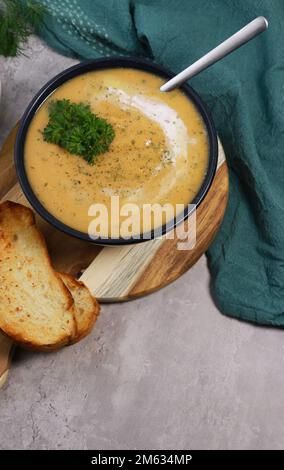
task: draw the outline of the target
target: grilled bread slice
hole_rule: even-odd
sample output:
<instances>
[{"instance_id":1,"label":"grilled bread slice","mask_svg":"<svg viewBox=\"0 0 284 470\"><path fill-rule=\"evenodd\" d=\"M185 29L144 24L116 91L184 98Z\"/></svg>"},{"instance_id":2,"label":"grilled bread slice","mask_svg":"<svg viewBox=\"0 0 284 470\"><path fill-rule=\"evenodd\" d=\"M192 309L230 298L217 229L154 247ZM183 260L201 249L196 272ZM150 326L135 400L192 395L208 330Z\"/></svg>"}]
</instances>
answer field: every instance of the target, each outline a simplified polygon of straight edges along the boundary
<instances>
[{"instance_id":1,"label":"grilled bread slice","mask_svg":"<svg viewBox=\"0 0 284 470\"><path fill-rule=\"evenodd\" d=\"M77 335L72 296L59 275L53 270L44 239L35 224L34 214L29 208L12 202L6 201L0 205L0 329L7 335L15 341L33 349L46 350L54 350L69 343Z\"/></svg>"},{"instance_id":2,"label":"grilled bread slice","mask_svg":"<svg viewBox=\"0 0 284 470\"><path fill-rule=\"evenodd\" d=\"M100 311L100 307L96 299L90 294L89 290L82 282L78 281L73 277L68 274L60 273L61 278L73 296L74 302L75 320L77 328L77 333L70 343L74 343L79 341L83 338L90 333L95 323Z\"/></svg>"}]
</instances>

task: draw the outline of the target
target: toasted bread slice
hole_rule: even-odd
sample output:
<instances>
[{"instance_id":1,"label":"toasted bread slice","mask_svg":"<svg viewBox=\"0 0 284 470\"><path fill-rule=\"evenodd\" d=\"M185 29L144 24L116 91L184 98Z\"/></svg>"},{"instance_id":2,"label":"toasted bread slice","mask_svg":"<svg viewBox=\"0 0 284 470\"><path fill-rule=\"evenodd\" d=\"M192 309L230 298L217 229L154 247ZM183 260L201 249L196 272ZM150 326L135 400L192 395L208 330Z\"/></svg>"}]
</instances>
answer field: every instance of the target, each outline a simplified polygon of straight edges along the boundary
<instances>
[{"instance_id":1,"label":"toasted bread slice","mask_svg":"<svg viewBox=\"0 0 284 470\"><path fill-rule=\"evenodd\" d=\"M54 350L70 342L76 335L76 326L74 315L73 298L58 274L53 270L44 239L36 226L33 212L28 208L12 202L6 201L0 205L0 329L13 340L31 348L43 350Z\"/></svg>"},{"instance_id":2,"label":"toasted bread slice","mask_svg":"<svg viewBox=\"0 0 284 470\"><path fill-rule=\"evenodd\" d=\"M68 274L60 273L61 278L71 293L74 300L75 320L77 328L77 333L70 343L74 343L79 341L83 338L90 333L95 323L100 311L100 307L97 301L91 294L88 289L84 284Z\"/></svg>"}]
</instances>

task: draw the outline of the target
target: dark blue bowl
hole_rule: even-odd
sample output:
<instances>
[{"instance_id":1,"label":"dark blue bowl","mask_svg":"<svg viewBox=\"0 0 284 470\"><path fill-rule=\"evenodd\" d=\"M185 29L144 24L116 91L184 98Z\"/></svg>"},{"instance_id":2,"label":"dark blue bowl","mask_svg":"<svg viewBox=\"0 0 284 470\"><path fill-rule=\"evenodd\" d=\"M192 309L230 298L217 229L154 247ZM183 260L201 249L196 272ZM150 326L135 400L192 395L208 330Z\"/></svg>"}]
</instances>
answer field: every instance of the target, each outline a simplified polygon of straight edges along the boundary
<instances>
[{"instance_id":1,"label":"dark blue bowl","mask_svg":"<svg viewBox=\"0 0 284 470\"><path fill-rule=\"evenodd\" d=\"M127 58L117 58L103 58L80 63L65 70L56 76L43 86L33 99L27 108L21 120L20 127L17 134L15 149L15 165L20 184L25 195L32 206L39 215L55 227L60 230L74 237L97 244L110 245L120 245L140 242L154 238L158 234L153 231L148 234L141 234L139 238L123 239L99 238L95 240L91 239L88 234L76 230L64 224L47 211L35 194L28 180L24 163L24 147L27 131L33 117L38 109L47 97L62 84L71 79L77 76L91 71L117 67L134 68L149 72L164 78L166 80L172 78L175 74L151 62L131 57ZM207 107L196 92L189 85L185 84L180 88L195 105L203 119L207 130L209 145L209 161L207 171L200 189L197 195L191 203L197 207L205 197L212 183L216 171L218 155L218 148L217 135L213 121ZM159 235L163 235L175 227L189 216L193 209L186 207L185 210L169 223L161 228Z\"/></svg>"}]
</instances>

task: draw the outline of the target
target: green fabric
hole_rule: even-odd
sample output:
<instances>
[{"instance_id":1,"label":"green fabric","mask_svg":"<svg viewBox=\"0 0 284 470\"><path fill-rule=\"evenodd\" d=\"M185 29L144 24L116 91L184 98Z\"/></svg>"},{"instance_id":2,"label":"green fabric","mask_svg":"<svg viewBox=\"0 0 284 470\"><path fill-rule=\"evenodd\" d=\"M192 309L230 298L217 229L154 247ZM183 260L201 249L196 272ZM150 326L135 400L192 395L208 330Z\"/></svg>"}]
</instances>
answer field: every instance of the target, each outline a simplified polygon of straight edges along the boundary
<instances>
[{"instance_id":1,"label":"green fabric","mask_svg":"<svg viewBox=\"0 0 284 470\"><path fill-rule=\"evenodd\" d=\"M284 112L284 58L282 41L284 28L284 0L278 0L112 0L48 0L41 2L50 8L51 16L47 16L41 35L49 44L65 54L74 55L82 59L111 55L139 55L151 58L176 72L184 68L237 30L256 16L263 15L269 19L269 28L267 32L193 79L191 83L209 105L228 158L230 169L230 197L225 219L220 231L208 253L210 270L212 274L212 292L221 311L226 314L262 324L284 326Z\"/></svg>"}]
</instances>

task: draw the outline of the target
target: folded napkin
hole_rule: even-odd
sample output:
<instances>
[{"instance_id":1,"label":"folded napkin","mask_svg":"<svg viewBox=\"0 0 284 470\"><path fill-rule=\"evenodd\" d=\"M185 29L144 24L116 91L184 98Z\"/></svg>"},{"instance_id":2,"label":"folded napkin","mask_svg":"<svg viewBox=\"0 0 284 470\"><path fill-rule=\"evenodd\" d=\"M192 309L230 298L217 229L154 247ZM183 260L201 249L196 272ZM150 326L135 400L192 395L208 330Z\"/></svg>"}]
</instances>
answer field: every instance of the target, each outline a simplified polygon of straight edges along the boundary
<instances>
[{"instance_id":1,"label":"folded napkin","mask_svg":"<svg viewBox=\"0 0 284 470\"><path fill-rule=\"evenodd\" d=\"M213 244L208 252L209 265L212 276L212 291L218 307L225 314L261 324L284 326L284 56L281 44L284 28L284 0L166 0L44 0L39 1L48 8L41 35L49 44L64 54L73 55L82 59L118 55L134 55L147 57L177 72L184 68L257 16L262 15L269 19L268 31L190 81L192 85L209 105L227 155L230 171L230 190L229 203L224 222Z\"/></svg>"}]
</instances>

